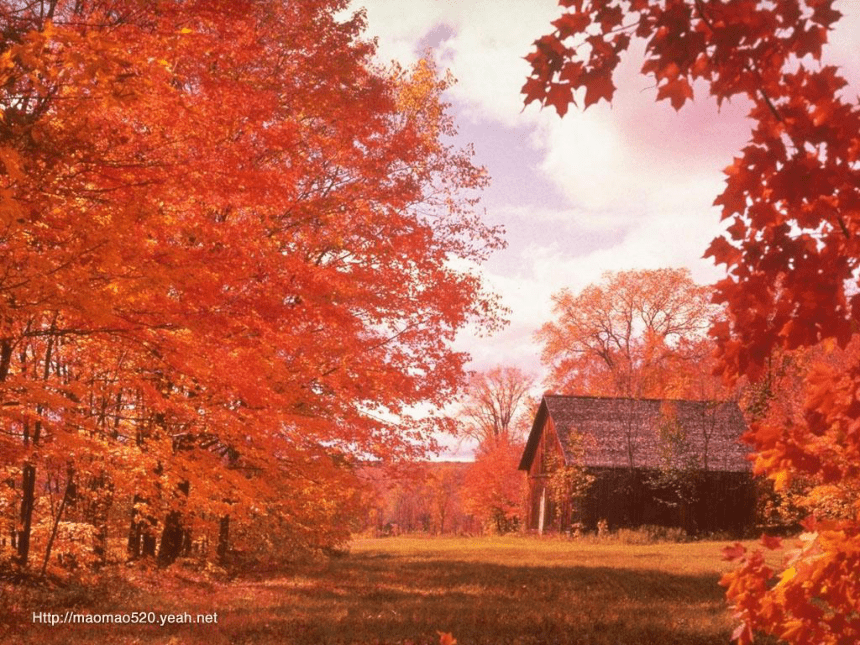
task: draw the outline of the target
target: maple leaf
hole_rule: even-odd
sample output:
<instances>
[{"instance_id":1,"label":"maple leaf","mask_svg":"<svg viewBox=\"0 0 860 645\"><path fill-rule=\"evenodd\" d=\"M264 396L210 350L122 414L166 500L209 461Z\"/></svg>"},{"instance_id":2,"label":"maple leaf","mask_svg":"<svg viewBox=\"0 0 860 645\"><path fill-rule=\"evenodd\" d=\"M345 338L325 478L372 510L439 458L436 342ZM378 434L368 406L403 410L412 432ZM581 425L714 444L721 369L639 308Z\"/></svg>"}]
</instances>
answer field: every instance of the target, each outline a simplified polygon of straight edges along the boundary
<instances>
[{"instance_id":1,"label":"maple leaf","mask_svg":"<svg viewBox=\"0 0 860 645\"><path fill-rule=\"evenodd\" d=\"M614 95L615 87L610 76L603 73L589 76L585 82L586 92L584 100L584 107L585 109L603 99L610 103Z\"/></svg>"},{"instance_id":2,"label":"maple leaf","mask_svg":"<svg viewBox=\"0 0 860 645\"><path fill-rule=\"evenodd\" d=\"M831 25L839 20L843 14L839 11L832 8L833 0L817 0L811 3L813 10L812 17L813 21L824 27Z\"/></svg>"},{"instance_id":3,"label":"maple leaf","mask_svg":"<svg viewBox=\"0 0 860 645\"><path fill-rule=\"evenodd\" d=\"M812 26L807 30L798 29L796 37L795 46L796 52L799 57L810 55L817 60L821 59L822 47L827 38L825 27L816 26Z\"/></svg>"},{"instance_id":4,"label":"maple leaf","mask_svg":"<svg viewBox=\"0 0 860 645\"><path fill-rule=\"evenodd\" d=\"M568 84L555 83L550 86L545 99L545 104L554 106L559 116L564 116L568 110L568 106L573 100L571 86Z\"/></svg>"},{"instance_id":5,"label":"maple leaf","mask_svg":"<svg viewBox=\"0 0 860 645\"><path fill-rule=\"evenodd\" d=\"M546 94L546 90L544 84L537 79L533 78L529 78L526 82L522 89L522 93L526 94L526 104L536 100L543 101Z\"/></svg>"},{"instance_id":6,"label":"maple leaf","mask_svg":"<svg viewBox=\"0 0 860 645\"><path fill-rule=\"evenodd\" d=\"M568 82L573 87L577 87L580 85L580 81L584 68L583 64L576 62L569 62L564 65L559 75L560 80Z\"/></svg>"},{"instance_id":7,"label":"maple leaf","mask_svg":"<svg viewBox=\"0 0 860 645\"><path fill-rule=\"evenodd\" d=\"M676 111L680 110L688 99L693 99L693 91L692 87L685 77L679 77L667 81L661 84L658 88L657 100L660 100L668 98Z\"/></svg>"},{"instance_id":8,"label":"maple leaf","mask_svg":"<svg viewBox=\"0 0 860 645\"><path fill-rule=\"evenodd\" d=\"M551 23L559 32L559 38L564 39L576 34L585 31L591 22L588 14L580 12L574 13L565 13L558 19Z\"/></svg>"},{"instance_id":9,"label":"maple leaf","mask_svg":"<svg viewBox=\"0 0 860 645\"><path fill-rule=\"evenodd\" d=\"M742 559L746 553L746 548L740 543L736 542L733 546L722 548L723 560L734 561Z\"/></svg>"},{"instance_id":10,"label":"maple leaf","mask_svg":"<svg viewBox=\"0 0 860 645\"><path fill-rule=\"evenodd\" d=\"M768 549L773 550L782 548L782 542L780 538L772 536L766 535L762 535L760 540L763 545Z\"/></svg>"},{"instance_id":11,"label":"maple leaf","mask_svg":"<svg viewBox=\"0 0 860 645\"><path fill-rule=\"evenodd\" d=\"M722 237L714 238L703 256L704 258L712 257L715 264L720 264L733 265L737 258L740 257L740 251L729 243L726 239Z\"/></svg>"},{"instance_id":12,"label":"maple leaf","mask_svg":"<svg viewBox=\"0 0 860 645\"><path fill-rule=\"evenodd\" d=\"M747 645L753 642L754 636L751 628L748 623L739 624L732 633L730 640L738 642L738 645Z\"/></svg>"}]
</instances>

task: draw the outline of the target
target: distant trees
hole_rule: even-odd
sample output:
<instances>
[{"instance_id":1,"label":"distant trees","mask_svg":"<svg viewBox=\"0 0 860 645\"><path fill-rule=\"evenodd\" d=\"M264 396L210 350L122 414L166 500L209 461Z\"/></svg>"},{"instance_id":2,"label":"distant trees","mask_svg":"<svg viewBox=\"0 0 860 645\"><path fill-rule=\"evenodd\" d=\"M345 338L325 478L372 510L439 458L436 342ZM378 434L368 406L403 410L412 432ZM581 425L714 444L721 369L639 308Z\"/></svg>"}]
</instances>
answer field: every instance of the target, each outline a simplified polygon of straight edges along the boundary
<instances>
[{"instance_id":1,"label":"distant trees","mask_svg":"<svg viewBox=\"0 0 860 645\"><path fill-rule=\"evenodd\" d=\"M373 482L374 497L368 502L376 531L417 531L430 533L486 531L505 533L518 529L521 524L526 490L524 475L517 469L524 447L524 434L531 421L531 391L535 378L517 367L497 366L486 371L472 373L463 392L455 422L461 439L477 441L474 463L425 462L397 468L371 467L363 471Z\"/></svg>"},{"instance_id":2,"label":"distant trees","mask_svg":"<svg viewBox=\"0 0 860 645\"><path fill-rule=\"evenodd\" d=\"M360 473L367 486L363 506L365 510L364 530L372 530L375 535L393 535L399 533L413 533L444 534L448 533L477 532L479 527L465 505L463 491L470 464L458 462L424 462L390 468L381 464L365 466Z\"/></svg>"},{"instance_id":3,"label":"distant trees","mask_svg":"<svg viewBox=\"0 0 860 645\"><path fill-rule=\"evenodd\" d=\"M488 528L498 533L505 533L517 529L521 521L525 495L524 477L517 469L524 445L523 439L531 419L532 406L529 394L535 379L518 368L498 366L487 371L473 374L463 398L459 422L461 436L479 441L474 463L468 470L463 492L466 508Z\"/></svg>"},{"instance_id":4,"label":"distant trees","mask_svg":"<svg viewBox=\"0 0 860 645\"><path fill-rule=\"evenodd\" d=\"M467 470L463 493L465 508L480 521L485 530L501 534L517 530L523 522L527 486L524 474L517 469L523 452L523 443L503 437L482 447L476 454L475 461Z\"/></svg>"}]
</instances>

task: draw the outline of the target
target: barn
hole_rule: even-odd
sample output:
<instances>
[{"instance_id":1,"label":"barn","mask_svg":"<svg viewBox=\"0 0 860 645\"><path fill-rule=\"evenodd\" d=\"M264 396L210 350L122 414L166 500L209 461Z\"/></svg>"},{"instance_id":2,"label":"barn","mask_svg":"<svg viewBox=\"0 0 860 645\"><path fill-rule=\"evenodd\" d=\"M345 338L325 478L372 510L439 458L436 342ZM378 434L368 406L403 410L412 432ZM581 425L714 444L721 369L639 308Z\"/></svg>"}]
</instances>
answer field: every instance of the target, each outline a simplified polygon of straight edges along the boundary
<instances>
[{"instance_id":1,"label":"barn","mask_svg":"<svg viewBox=\"0 0 860 645\"><path fill-rule=\"evenodd\" d=\"M546 395L541 401L519 467L528 473L529 494L526 525L535 532L567 531L575 524L591 530L603 519L611 529L647 525L681 527L691 534L726 532L739 536L751 532L755 518L755 492L747 448L739 441L747 426L736 402L722 402Z\"/></svg>"}]
</instances>

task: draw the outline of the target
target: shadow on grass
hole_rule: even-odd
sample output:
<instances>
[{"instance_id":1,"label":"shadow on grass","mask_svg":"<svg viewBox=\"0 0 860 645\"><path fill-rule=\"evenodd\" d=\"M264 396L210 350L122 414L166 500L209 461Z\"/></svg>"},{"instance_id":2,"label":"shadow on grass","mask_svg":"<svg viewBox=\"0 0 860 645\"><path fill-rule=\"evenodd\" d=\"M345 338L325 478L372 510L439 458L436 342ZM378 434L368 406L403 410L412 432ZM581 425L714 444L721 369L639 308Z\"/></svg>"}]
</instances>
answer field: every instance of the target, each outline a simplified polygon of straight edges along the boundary
<instances>
[{"instance_id":1,"label":"shadow on grass","mask_svg":"<svg viewBox=\"0 0 860 645\"><path fill-rule=\"evenodd\" d=\"M271 627L284 640L271 642L307 643L438 642L436 631L452 632L461 645L476 643L569 643L603 645L650 643L705 645L728 643L730 623L716 575L678 575L657 571L575 566L555 567L513 566L474 562L383 559L370 555L358 555L332 563L323 570L302 573L304 584L297 587L285 579L283 592L292 598L293 607L280 607L277 612L278 627ZM237 623L236 642L251 642L265 637L256 629L243 633Z\"/></svg>"},{"instance_id":2,"label":"shadow on grass","mask_svg":"<svg viewBox=\"0 0 860 645\"><path fill-rule=\"evenodd\" d=\"M657 570L631 570L600 566L513 566L501 564L359 554L293 570L291 575L271 579L162 590L146 595L124 594L122 602L93 600L86 612L146 610L184 612L219 611L218 625L116 626L29 626L18 642L46 644L104 642L122 643L257 644L281 643L298 645L439 643L437 631L452 632L460 645L517 643L524 644L636 645L640 644L715 645L728 643L731 624L716 575L680 575Z\"/></svg>"}]
</instances>

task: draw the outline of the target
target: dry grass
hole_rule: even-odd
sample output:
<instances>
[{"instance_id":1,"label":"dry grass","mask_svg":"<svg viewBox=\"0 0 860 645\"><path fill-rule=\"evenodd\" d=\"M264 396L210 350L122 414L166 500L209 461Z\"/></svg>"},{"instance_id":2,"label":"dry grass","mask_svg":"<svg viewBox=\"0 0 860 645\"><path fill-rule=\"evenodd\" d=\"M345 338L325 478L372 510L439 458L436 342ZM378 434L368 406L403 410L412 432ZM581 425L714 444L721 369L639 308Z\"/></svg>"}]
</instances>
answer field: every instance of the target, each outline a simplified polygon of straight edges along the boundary
<instances>
[{"instance_id":1,"label":"dry grass","mask_svg":"<svg viewBox=\"0 0 860 645\"><path fill-rule=\"evenodd\" d=\"M44 590L1 587L0 615L12 621L11 630L0 627L0 640L44 645L64 643L288 644L305 645L331 643L438 643L437 630L453 633L461 645L506 643L624 645L646 644L711 645L727 643L732 625L717 579L728 566L720 557L721 542L640 545L527 538L400 538L356 540L348 556L306 564L268 579L216 582L178 569L164 573L123 569L112 572L97 587ZM97 613L143 611L198 614L218 612L217 625L121 626L33 625L30 612L68 609Z\"/></svg>"}]
</instances>

